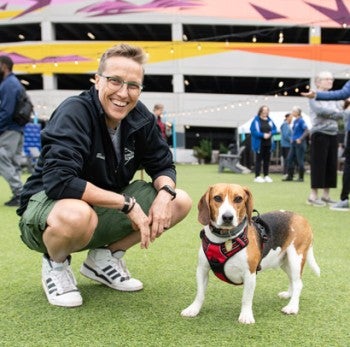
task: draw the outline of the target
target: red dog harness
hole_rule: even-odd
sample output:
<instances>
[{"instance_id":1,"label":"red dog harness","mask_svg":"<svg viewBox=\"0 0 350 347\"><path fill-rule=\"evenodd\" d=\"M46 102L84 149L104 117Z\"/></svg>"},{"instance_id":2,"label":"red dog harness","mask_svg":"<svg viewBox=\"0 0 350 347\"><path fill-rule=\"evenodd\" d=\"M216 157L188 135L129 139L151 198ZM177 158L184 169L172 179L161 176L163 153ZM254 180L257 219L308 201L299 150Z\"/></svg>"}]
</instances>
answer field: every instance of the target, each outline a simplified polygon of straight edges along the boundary
<instances>
[{"instance_id":1,"label":"red dog harness","mask_svg":"<svg viewBox=\"0 0 350 347\"><path fill-rule=\"evenodd\" d=\"M243 233L239 236L233 239L231 239L223 243L214 243L209 240L205 234L204 230L200 231L200 236L202 240L202 244L203 250L207 258L210 265L211 269L218 278L231 284L235 284L226 277L224 270L224 266L227 260L235 254L244 248L248 245L249 241L247 237L247 227L245 227Z\"/></svg>"}]
</instances>

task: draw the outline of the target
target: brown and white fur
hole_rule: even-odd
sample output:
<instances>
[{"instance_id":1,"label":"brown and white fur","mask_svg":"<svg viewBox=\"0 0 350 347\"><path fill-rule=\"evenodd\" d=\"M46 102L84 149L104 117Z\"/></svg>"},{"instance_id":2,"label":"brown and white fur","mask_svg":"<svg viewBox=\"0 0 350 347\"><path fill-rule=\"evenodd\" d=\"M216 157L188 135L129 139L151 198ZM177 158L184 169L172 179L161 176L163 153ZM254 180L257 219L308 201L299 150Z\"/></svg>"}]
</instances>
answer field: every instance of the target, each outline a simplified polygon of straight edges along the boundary
<instances>
[{"instance_id":1,"label":"brown and white fur","mask_svg":"<svg viewBox=\"0 0 350 347\"><path fill-rule=\"evenodd\" d=\"M280 267L285 271L289 279L289 289L278 294L280 298L291 300L282 310L285 314L297 314L299 309L299 298L303 287L301 277L305 261L307 261L312 270L319 276L320 270L313 255L313 235L311 227L307 220L302 216L292 212L282 211L273 211L260 216L263 220L267 221L271 232L269 239L262 248L260 238L252 223L253 203L252 195L249 189L236 184L219 183L210 187L200 200L198 204L198 220L204 227L205 234L210 241L216 243L226 242L231 236L224 238L213 233L213 226L216 230L221 230L223 235L238 226L247 217L247 236L249 241L248 245L230 258L225 264L224 271L227 278L235 284L243 284L243 294L240 314L238 319L240 323L248 324L255 323L252 308L253 297L256 284L256 270ZM204 301L210 267L202 246L200 248L196 275L197 281L197 293L193 303L180 313L185 317L193 317L199 314Z\"/></svg>"}]
</instances>

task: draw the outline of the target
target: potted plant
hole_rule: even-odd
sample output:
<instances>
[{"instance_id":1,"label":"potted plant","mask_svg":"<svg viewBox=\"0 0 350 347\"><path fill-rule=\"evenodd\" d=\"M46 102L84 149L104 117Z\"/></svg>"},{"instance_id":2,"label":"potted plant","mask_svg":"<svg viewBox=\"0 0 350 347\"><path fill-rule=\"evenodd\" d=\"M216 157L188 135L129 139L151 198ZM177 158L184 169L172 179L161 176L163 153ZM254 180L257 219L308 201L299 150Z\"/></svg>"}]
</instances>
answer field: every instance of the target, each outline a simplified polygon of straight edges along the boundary
<instances>
[{"instance_id":1,"label":"potted plant","mask_svg":"<svg viewBox=\"0 0 350 347\"><path fill-rule=\"evenodd\" d=\"M210 140L206 139L202 139L199 144L199 146L194 146L193 149L193 155L197 158L199 163L201 164L204 163L209 163L211 162L212 152L212 143Z\"/></svg>"}]
</instances>

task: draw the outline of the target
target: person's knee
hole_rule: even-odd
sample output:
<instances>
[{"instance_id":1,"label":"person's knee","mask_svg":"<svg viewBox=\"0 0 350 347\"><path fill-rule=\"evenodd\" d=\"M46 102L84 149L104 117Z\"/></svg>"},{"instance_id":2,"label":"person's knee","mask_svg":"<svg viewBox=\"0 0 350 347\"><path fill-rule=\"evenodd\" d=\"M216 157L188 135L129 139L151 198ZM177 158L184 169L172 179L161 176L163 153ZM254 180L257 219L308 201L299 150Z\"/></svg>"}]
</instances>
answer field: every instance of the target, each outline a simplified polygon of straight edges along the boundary
<instances>
[{"instance_id":1,"label":"person's knee","mask_svg":"<svg viewBox=\"0 0 350 347\"><path fill-rule=\"evenodd\" d=\"M177 194L176 199L175 198L176 204L176 208L180 213L180 217L181 219L185 218L191 209L192 207L192 200L188 193L180 189L178 189L176 190Z\"/></svg>"},{"instance_id":2,"label":"person's knee","mask_svg":"<svg viewBox=\"0 0 350 347\"><path fill-rule=\"evenodd\" d=\"M95 212L89 205L85 203L81 203L74 206L74 204L65 206L57 206L58 208L49 216L48 221L49 229L52 235L54 233L61 238L70 239L83 239L90 240L96 228L98 220L97 216Z\"/></svg>"}]
</instances>

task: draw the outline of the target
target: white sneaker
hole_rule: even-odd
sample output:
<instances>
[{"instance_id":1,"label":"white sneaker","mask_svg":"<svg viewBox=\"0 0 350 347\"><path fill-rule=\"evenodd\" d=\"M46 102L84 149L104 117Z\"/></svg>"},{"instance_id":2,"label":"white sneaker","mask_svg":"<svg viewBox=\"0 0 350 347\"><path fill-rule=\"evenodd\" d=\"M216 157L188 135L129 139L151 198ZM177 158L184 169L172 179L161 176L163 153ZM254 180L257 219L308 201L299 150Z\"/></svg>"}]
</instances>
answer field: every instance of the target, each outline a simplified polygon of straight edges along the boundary
<instances>
[{"instance_id":1,"label":"white sneaker","mask_svg":"<svg viewBox=\"0 0 350 347\"><path fill-rule=\"evenodd\" d=\"M67 307L74 307L82 305L83 300L79 291L76 285L77 283L73 273L70 267L70 261L71 257L67 258L65 262L61 263L57 263L49 259L49 257L44 254L42 260L42 284L49 303L53 305Z\"/></svg>"},{"instance_id":2,"label":"white sneaker","mask_svg":"<svg viewBox=\"0 0 350 347\"><path fill-rule=\"evenodd\" d=\"M255 178L254 181L254 182L259 183L263 183L266 181L260 176L259 176Z\"/></svg>"},{"instance_id":3,"label":"white sneaker","mask_svg":"<svg viewBox=\"0 0 350 347\"><path fill-rule=\"evenodd\" d=\"M330 210L341 211L350 211L349 204L349 200L340 200L335 204L330 206Z\"/></svg>"},{"instance_id":4,"label":"white sneaker","mask_svg":"<svg viewBox=\"0 0 350 347\"><path fill-rule=\"evenodd\" d=\"M269 176L265 176L264 179L264 181L268 183L272 183L273 181Z\"/></svg>"},{"instance_id":5,"label":"white sneaker","mask_svg":"<svg viewBox=\"0 0 350 347\"><path fill-rule=\"evenodd\" d=\"M87 257L80 270L81 274L93 280L97 281L117 290L124 291L137 291L143 289L143 284L138 280L131 277L129 272L126 267L125 262L122 258L125 252L123 251L118 251L113 253L113 255L109 249L101 248L89 250Z\"/></svg>"},{"instance_id":6,"label":"white sneaker","mask_svg":"<svg viewBox=\"0 0 350 347\"><path fill-rule=\"evenodd\" d=\"M309 205L317 207L322 207L326 206L326 203L320 199L318 198L314 199L308 198L306 202Z\"/></svg>"}]
</instances>

